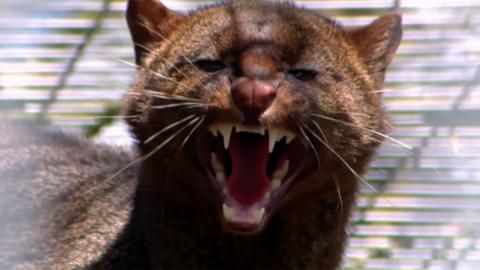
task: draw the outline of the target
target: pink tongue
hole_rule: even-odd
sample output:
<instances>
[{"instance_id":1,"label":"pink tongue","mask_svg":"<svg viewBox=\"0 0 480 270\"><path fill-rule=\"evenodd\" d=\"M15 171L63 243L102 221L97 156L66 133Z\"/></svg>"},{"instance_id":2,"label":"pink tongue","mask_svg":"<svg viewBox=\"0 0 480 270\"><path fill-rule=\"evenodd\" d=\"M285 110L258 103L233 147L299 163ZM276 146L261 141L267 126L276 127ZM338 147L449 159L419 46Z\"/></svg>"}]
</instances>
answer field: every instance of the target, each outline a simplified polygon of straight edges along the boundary
<instances>
[{"instance_id":1,"label":"pink tongue","mask_svg":"<svg viewBox=\"0 0 480 270\"><path fill-rule=\"evenodd\" d=\"M268 156L268 137L257 135L241 133L234 133L231 135L230 148L229 148L232 161L232 175L228 178L227 187L229 192L233 199L242 205L249 206L254 204L262 199L270 184L270 181L266 173L266 167Z\"/></svg>"}]
</instances>

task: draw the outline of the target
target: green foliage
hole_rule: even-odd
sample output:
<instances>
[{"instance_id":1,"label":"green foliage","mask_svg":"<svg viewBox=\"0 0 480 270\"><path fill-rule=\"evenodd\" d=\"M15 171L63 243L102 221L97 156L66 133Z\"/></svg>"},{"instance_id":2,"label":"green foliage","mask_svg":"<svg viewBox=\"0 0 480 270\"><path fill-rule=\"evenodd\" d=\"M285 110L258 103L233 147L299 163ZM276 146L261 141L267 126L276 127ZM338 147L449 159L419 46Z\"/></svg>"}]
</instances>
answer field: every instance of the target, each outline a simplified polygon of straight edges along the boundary
<instances>
[{"instance_id":1,"label":"green foliage","mask_svg":"<svg viewBox=\"0 0 480 270\"><path fill-rule=\"evenodd\" d=\"M85 129L85 133L87 137L94 137L100 132L102 128L111 124L117 116L119 116L121 112L121 108L120 104L112 103L113 104L108 104L104 113L99 115L95 115L98 117L97 124L88 126Z\"/></svg>"}]
</instances>

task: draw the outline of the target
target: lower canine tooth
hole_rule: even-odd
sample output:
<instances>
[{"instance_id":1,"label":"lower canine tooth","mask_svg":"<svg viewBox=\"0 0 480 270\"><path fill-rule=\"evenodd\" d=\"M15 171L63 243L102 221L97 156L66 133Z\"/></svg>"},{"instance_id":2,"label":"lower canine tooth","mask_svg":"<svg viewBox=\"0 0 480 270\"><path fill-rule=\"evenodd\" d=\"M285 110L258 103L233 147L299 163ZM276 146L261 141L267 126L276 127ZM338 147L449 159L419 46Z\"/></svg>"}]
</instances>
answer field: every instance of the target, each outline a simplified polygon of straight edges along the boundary
<instances>
[{"instance_id":1,"label":"lower canine tooth","mask_svg":"<svg viewBox=\"0 0 480 270\"><path fill-rule=\"evenodd\" d=\"M233 211L234 210L225 204L222 205L223 210L223 214L225 218L226 219L231 221L232 220L233 220L234 215Z\"/></svg>"},{"instance_id":2,"label":"lower canine tooth","mask_svg":"<svg viewBox=\"0 0 480 270\"><path fill-rule=\"evenodd\" d=\"M259 224L262 220L265 214L265 208L257 209L250 209L248 213L243 214L244 215L246 214L246 216L238 215L236 215L235 210L234 208L230 207L224 203L222 206L223 214L224 218L229 221L234 222L245 222L255 224Z\"/></svg>"},{"instance_id":3,"label":"lower canine tooth","mask_svg":"<svg viewBox=\"0 0 480 270\"><path fill-rule=\"evenodd\" d=\"M216 174L216 176L215 176L217 180L220 184L223 184L224 183L226 178L224 173L219 171L217 171Z\"/></svg>"},{"instance_id":4,"label":"lower canine tooth","mask_svg":"<svg viewBox=\"0 0 480 270\"><path fill-rule=\"evenodd\" d=\"M220 162L217 155L215 155L217 154L212 152L211 155L211 163L213 168L215 172L224 172L224 168Z\"/></svg>"},{"instance_id":5,"label":"lower canine tooth","mask_svg":"<svg viewBox=\"0 0 480 270\"><path fill-rule=\"evenodd\" d=\"M274 191L279 188L281 184L281 180L279 179L274 179L271 183L271 185L270 190L273 191Z\"/></svg>"},{"instance_id":6,"label":"lower canine tooth","mask_svg":"<svg viewBox=\"0 0 480 270\"><path fill-rule=\"evenodd\" d=\"M253 214L253 223L257 224L260 223L263 217L265 212L265 208L260 208L262 209L255 210Z\"/></svg>"},{"instance_id":7,"label":"lower canine tooth","mask_svg":"<svg viewBox=\"0 0 480 270\"><path fill-rule=\"evenodd\" d=\"M286 160L282 165L282 166L275 171L273 177L275 179L284 179L287 174L289 166L289 160Z\"/></svg>"}]
</instances>

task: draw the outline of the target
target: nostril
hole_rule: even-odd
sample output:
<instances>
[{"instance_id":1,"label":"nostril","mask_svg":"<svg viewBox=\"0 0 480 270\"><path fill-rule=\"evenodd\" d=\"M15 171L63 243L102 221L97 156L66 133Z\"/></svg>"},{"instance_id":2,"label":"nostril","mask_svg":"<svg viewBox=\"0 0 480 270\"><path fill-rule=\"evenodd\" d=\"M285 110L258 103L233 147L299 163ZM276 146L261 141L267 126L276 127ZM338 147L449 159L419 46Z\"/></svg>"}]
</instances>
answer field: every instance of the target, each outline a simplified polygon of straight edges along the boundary
<instances>
[{"instance_id":1,"label":"nostril","mask_svg":"<svg viewBox=\"0 0 480 270\"><path fill-rule=\"evenodd\" d=\"M268 109L273 102L276 97L277 93L277 87L270 83L262 81L257 80L253 80L246 78L240 78L232 85L231 92L232 97L237 106L242 112L251 116L258 117L262 113Z\"/></svg>"},{"instance_id":2,"label":"nostril","mask_svg":"<svg viewBox=\"0 0 480 270\"><path fill-rule=\"evenodd\" d=\"M237 80L232 84L231 93L233 100L240 110L245 111L252 107L253 99L253 85L246 80L245 78L242 78Z\"/></svg>"},{"instance_id":3,"label":"nostril","mask_svg":"<svg viewBox=\"0 0 480 270\"><path fill-rule=\"evenodd\" d=\"M271 104L276 96L276 92L277 92L275 87L271 85L263 83L260 83L256 85L255 90L253 96L253 105L257 110L262 112L266 110Z\"/></svg>"}]
</instances>

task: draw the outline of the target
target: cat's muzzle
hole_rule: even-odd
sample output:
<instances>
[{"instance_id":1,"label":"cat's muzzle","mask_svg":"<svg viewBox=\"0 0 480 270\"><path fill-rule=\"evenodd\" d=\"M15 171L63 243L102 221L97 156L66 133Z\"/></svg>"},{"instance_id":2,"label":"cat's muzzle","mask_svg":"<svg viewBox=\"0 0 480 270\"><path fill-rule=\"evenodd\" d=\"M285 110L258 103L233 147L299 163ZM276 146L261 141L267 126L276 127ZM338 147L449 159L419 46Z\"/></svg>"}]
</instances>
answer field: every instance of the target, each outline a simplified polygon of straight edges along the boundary
<instances>
[{"instance_id":1,"label":"cat's muzzle","mask_svg":"<svg viewBox=\"0 0 480 270\"><path fill-rule=\"evenodd\" d=\"M213 123L208 128L208 132L201 136L197 137L197 151L206 173L216 187L223 202L221 209L224 223L228 229L238 232L245 232L249 233L261 230L274 210L278 202L284 197L295 178L305 166L306 154L295 133L285 128L277 127L266 128L259 126L249 126L231 123Z\"/></svg>"}]
</instances>

